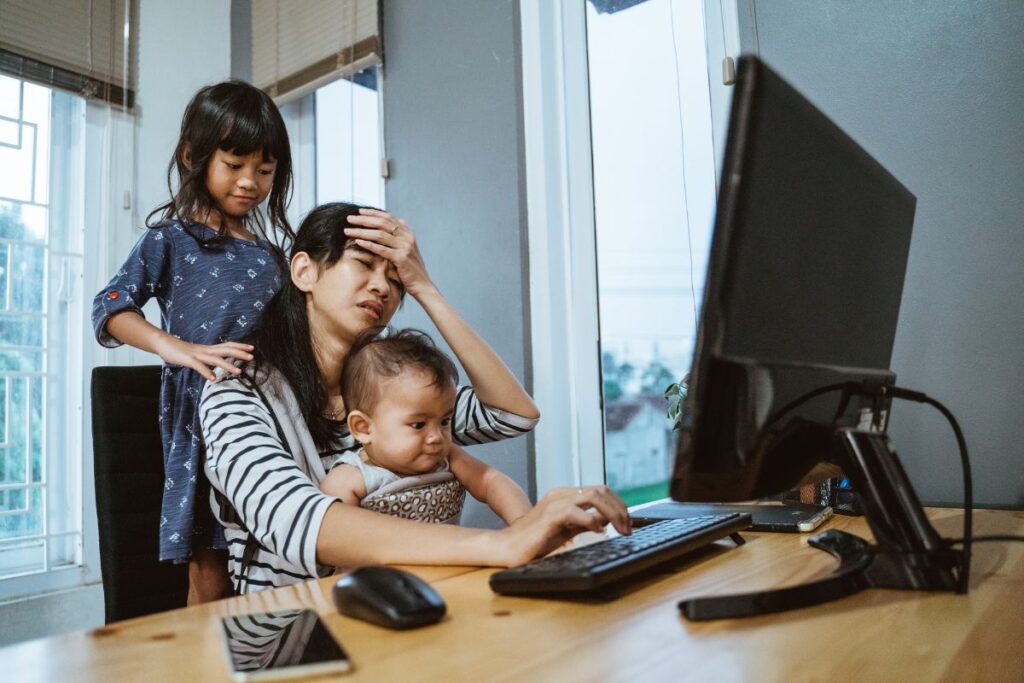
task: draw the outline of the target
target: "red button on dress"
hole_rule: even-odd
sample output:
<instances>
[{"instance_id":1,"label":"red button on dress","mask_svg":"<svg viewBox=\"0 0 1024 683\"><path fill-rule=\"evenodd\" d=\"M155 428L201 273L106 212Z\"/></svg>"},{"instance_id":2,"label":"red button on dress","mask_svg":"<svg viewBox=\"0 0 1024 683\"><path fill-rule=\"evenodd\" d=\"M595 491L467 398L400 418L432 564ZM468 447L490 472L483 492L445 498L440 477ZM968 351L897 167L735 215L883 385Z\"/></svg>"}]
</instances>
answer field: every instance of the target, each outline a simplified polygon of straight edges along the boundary
<instances>
[{"instance_id":1,"label":"red button on dress","mask_svg":"<svg viewBox=\"0 0 1024 683\"><path fill-rule=\"evenodd\" d=\"M113 291L108 294L108 298L112 300L119 298L119 292L115 291Z\"/></svg>"}]
</instances>

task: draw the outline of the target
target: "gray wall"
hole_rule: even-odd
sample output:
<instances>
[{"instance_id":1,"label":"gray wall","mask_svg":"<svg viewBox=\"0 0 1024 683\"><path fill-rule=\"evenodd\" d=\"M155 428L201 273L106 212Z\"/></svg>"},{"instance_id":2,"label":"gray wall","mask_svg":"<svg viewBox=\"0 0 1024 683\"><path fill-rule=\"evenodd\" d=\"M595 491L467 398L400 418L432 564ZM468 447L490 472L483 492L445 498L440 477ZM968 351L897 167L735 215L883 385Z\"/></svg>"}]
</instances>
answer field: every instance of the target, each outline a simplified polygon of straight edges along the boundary
<instances>
[{"instance_id":1,"label":"gray wall","mask_svg":"<svg viewBox=\"0 0 1024 683\"><path fill-rule=\"evenodd\" d=\"M945 403L960 420L972 455L975 501L990 506L1024 506L1024 389L1024 95L1024 4L1018 0L981 0L974 2L896 2L892 0L739 0L743 51L755 51L809 97L916 194L918 205L893 362L900 384L919 389ZM923 501L958 502L963 494L955 441L941 417L931 409L903 403L894 410L892 436Z\"/></svg>"},{"instance_id":2,"label":"gray wall","mask_svg":"<svg viewBox=\"0 0 1024 683\"><path fill-rule=\"evenodd\" d=\"M386 65L383 81L384 140L392 174L386 185L387 209L410 222L432 277L451 303L492 346L522 382L527 379L529 333L526 288L528 282L522 140L518 5L514 2L491 0L424 2L419 0L388 0L383 3L383 35ZM472 454L501 469L527 490L532 478L529 440L522 438L472 449ZM420 307L410 298L393 324L422 328L441 340ZM471 502L463 521L470 524L492 524L497 520L483 507Z\"/></svg>"}]
</instances>

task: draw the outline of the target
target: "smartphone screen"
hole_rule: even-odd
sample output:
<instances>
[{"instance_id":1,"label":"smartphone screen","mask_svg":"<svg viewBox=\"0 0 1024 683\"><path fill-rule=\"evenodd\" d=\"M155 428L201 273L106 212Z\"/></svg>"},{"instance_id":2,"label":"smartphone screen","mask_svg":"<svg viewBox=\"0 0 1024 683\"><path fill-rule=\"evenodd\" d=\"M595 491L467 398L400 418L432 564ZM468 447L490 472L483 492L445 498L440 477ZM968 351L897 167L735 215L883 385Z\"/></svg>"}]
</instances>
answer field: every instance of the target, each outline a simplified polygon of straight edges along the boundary
<instances>
[{"instance_id":1,"label":"smartphone screen","mask_svg":"<svg viewBox=\"0 0 1024 683\"><path fill-rule=\"evenodd\" d=\"M314 611L307 609L235 616L221 619L231 669L236 680L265 680L310 674L349 671L351 664L345 651L330 633Z\"/></svg>"}]
</instances>

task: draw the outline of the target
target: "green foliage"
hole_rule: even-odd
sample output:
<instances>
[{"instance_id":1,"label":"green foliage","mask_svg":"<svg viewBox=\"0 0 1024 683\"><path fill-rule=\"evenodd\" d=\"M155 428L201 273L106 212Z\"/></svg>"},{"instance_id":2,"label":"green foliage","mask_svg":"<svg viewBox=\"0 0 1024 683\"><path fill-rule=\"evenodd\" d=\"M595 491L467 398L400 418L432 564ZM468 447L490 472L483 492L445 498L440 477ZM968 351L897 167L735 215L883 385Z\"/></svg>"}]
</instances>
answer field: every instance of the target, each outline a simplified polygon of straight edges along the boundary
<instances>
[{"instance_id":1,"label":"green foliage","mask_svg":"<svg viewBox=\"0 0 1024 683\"><path fill-rule=\"evenodd\" d=\"M602 379L604 399L609 402L624 397L626 384L630 381L635 373L635 366L627 362L619 364L613 353L605 351L602 355Z\"/></svg>"},{"instance_id":2,"label":"green foliage","mask_svg":"<svg viewBox=\"0 0 1024 683\"><path fill-rule=\"evenodd\" d=\"M624 391L620 383L613 378L603 377L603 396L606 401L614 401L619 399L624 395Z\"/></svg>"},{"instance_id":3,"label":"green foliage","mask_svg":"<svg viewBox=\"0 0 1024 683\"><path fill-rule=\"evenodd\" d=\"M674 381L675 377L673 372L659 360L655 359L650 362L644 369L641 374L641 393L650 394L657 394L666 384Z\"/></svg>"},{"instance_id":4,"label":"green foliage","mask_svg":"<svg viewBox=\"0 0 1024 683\"><path fill-rule=\"evenodd\" d=\"M679 430L688 389L689 373L687 373L680 381L671 383L664 391L664 396L668 402L667 417L673 426L673 430Z\"/></svg>"}]
</instances>

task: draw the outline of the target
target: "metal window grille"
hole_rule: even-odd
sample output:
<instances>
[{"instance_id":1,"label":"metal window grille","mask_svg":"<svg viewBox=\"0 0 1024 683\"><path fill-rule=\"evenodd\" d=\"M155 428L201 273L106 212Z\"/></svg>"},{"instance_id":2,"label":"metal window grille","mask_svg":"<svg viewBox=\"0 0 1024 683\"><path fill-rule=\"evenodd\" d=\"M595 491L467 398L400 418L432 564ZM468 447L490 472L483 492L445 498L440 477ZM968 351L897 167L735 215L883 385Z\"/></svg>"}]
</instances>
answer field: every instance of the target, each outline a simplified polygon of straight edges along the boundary
<instances>
[{"instance_id":1,"label":"metal window grille","mask_svg":"<svg viewBox=\"0 0 1024 683\"><path fill-rule=\"evenodd\" d=\"M82 560L81 467L81 406L82 304L76 286L81 274L83 241L74 206L77 150L84 124L83 103L77 97L0 74L0 579L78 565Z\"/></svg>"}]
</instances>

